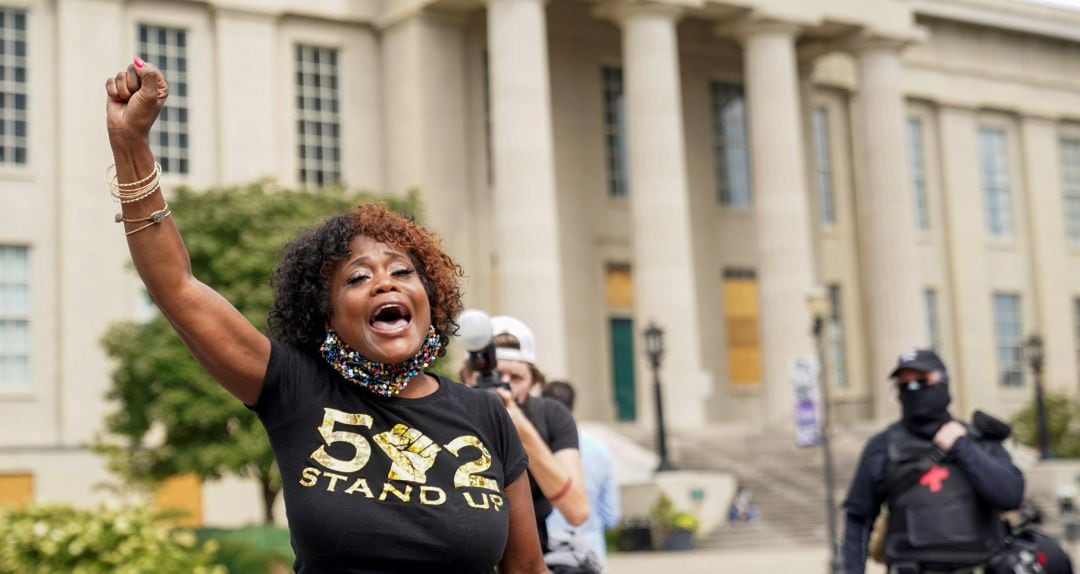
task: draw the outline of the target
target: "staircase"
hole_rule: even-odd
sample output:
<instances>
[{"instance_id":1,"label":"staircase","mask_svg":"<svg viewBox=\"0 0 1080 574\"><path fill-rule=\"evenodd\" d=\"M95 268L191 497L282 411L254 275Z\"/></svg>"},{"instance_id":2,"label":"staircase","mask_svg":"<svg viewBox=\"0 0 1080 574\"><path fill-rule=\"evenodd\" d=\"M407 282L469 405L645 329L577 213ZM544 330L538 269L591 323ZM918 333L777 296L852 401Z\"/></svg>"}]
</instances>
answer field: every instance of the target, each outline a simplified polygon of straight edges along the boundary
<instances>
[{"instance_id":1,"label":"staircase","mask_svg":"<svg viewBox=\"0 0 1080 574\"><path fill-rule=\"evenodd\" d=\"M757 510L756 520L750 524L724 525L705 535L695 546L708 549L746 549L770 547L820 546L828 542L822 447L799 448L795 446L792 432L758 432L735 428L708 428L691 433L668 433L673 462L682 470L715 470L734 474L742 485L750 490ZM832 447L838 536L842 535L843 513L840 508L869 432L834 431ZM653 439L643 433L631 438L652 449Z\"/></svg>"},{"instance_id":2,"label":"staircase","mask_svg":"<svg viewBox=\"0 0 1080 574\"><path fill-rule=\"evenodd\" d=\"M733 474L751 493L758 514L754 523L724 524L703 535L695 544L697 548L750 550L754 549L825 546L828 542L822 447L800 448L795 446L792 431L755 431L736 426L712 426L690 432L668 432L670 460L681 470L711 470ZM875 428L835 429L832 436L832 448L837 526L837 539L842 540L844 515L841 507L865 444L873 434L883 429L883 425ZM1039 530L1059 540L1063 538L1064 524L1052 490L1035 490L1029 482L1027 495L1045 512ZM617 428L617 433L655 453L655 436L651 431L631 426ZM1012 450L1013 462L1026 472L1036 466L1036 456L1032 450L1020 447Z\"/></svg>"}]
</instances>

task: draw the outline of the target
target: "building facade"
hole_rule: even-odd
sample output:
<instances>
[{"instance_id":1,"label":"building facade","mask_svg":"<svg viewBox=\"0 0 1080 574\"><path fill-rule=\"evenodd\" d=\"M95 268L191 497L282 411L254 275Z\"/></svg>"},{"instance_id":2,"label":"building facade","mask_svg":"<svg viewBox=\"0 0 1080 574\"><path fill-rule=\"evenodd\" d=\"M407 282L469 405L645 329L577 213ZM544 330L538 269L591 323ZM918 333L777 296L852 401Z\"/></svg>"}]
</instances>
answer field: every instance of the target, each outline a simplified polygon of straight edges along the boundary
<instances>
[{"instance_id":1,"label":"building facade","mask_svg":"<svg viewBox=\"0 0 1080 574\"><path fill-rule=\"evenodd\" d=\"M137 54L163 68L174 90L152 138L168 186L210 187L270 177L286 185L339 185L393 194L419 189L426 221L467 271L466 304L519 317L534 328L542 369L577 383L582 418L653 424L652 381L640 332L652 321L665 329L664 385L668 424L687 430L722 422L766 427L786 424L793 414L792 363L815 352L806 297L816 289L830 302L821 348L834 411L841 422L888 418L896 412L886 377L900 350L933 344L951 367L957 408L1009 415L1030 400L1033 384L1020 355L1023 337L1039 331L1046 342L1045 384L1049 389L1076 392L1080 351L1080 191L1080 12L1019 0L740 0L439 0L249 1L0 0L0 488L8 498L93 498L92 484L109 477L84 445L101 427L110 367L98 342L109 323L150 313L99 175L110 160L104 127L103 83ZM209 523L237 517L231 504L205 503ZM233 500L238 484L205 489L203 500Z\"/></svg>"}]
</instances>

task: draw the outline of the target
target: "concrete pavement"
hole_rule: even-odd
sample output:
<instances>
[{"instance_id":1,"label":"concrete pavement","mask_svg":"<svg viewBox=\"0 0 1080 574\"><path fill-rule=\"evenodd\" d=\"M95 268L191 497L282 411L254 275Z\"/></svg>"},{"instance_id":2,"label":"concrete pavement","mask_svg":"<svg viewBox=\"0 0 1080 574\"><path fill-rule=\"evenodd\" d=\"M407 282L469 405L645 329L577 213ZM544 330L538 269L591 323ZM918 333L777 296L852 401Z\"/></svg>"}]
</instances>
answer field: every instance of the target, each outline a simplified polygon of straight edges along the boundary
<instances>
[{"instance_id":1,"label":"concrete pavement","mask_svg":"<svg viewBox=\"0 0 1080 574\"><path fill-rule=\"evenodd\" d=\"M729 550L714 551L700 550L685 552L648 552L614 553L608 555L608 569L611 574L657 574L662 572L682 574L714 574L727 573L750 574L828 574L828 557L826 548L811 547L807 548L756 549L747 551ZM869 563L866 574L885 574L884 567L874 563Z\"/></svg>"}]
</instances>

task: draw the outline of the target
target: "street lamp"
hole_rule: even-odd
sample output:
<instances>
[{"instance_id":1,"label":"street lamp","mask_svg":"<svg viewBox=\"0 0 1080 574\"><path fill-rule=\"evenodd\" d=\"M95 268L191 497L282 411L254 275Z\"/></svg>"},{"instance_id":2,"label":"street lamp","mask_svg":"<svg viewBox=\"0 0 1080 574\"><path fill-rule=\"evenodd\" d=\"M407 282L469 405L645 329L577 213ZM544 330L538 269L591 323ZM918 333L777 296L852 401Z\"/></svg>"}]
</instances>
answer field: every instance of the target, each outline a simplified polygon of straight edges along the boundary
<instances>
[{"instance_id":1,"label":"street lamp","mask_svg":"<svg viewBox=\"0 0 1080 574\"><path fill-rule=\"evenodd\" d=\"M1042 371L1044 363L1044 350L1042 337L1037 334L1032 334L1024 343L1024 354L1033 372L1035 392L1035 412L1038 436L1038 446L1041 459L1051 458L1052 454L1050 449L1048 425L1046 414L1042 384Z\"/></svg>"},{"instance_id":2,"label":"street lamp","mask_svg":"<svg viewBox=\"0 0 1080 574\"><path fill-rule=\"evenodd\" d=\"M826 492L828 539L830 551L830 572L834 574L843 574L843 567L839 550L837 532L837 511L835 497L835 478L829 433L830 424L829 407L829 390L824 374L824 344L823 340L825 321L829 308L829 303L822 288L818 287L812 290L806 298L806 304L812 318L812 328L818 365L818 382L820 390L821 404L820 442L822 447L824 462L824 477Z\"/></svg>"},{"instance_id":3,"label":"street lamp","mask_svg":"<svg viewBox=\"0 0 1080 574\"><path fill-rule=\"evenodd\" d=\"M651 321L644 332L646 350L654 373L654 386L657 429L657 442L660 460L657 468L657 472L675 470L675 466L670 462L668 457L661 386L659 371L664 350L663 337L663 330Z\"/></svg>"}]
</instances>

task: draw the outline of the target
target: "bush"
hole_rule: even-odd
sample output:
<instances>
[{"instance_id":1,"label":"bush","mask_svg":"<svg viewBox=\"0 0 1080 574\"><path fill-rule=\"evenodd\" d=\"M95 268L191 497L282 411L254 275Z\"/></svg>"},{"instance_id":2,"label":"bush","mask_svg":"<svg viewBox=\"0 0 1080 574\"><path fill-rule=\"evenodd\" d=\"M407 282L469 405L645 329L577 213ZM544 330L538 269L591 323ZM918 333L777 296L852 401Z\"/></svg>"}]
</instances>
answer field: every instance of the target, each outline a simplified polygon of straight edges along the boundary
<instances>
[{"instance_id":1,"label":"bush","mask_svg":"<svg viewBox=\"0 0 1080 574\"><path fill-rule=\"evenodd\" d=\"M1044 399L1051 450L1056 457L1069 458L1080 458L1080 400L1061 393L1048 393ZM1034 401L1013 416L1012 422L1015 438L1020 443L1034 448L1038 448L1038 434Z\"/></svg>"},{"instance_id":2,"label":"bush","mask_svg":"<svg viewBox=\"0 0 1080 574\"><path fill-rule=\"evenodd\" d=\"M669 496L662 494L650 510L649 521L652 530L653 546L660 549L668 549L669 541L681 531L688 532L691 536L697 531L699 524L698 518L689 512L677 510Z\"/></svg>"},{"instance_id":3,"label":"bush","mask_svg":"<svg viewBox=\"0 0 1080 574\"><path fill-rule=\"evenodd\" d=\"M200 544L191 530L173 528L158 515L143 507L120 509L102 507L96 510L83 510L60 504L30 505L26 508L0 510L0 574L39 574L62 572L76 574L227 574L224 568L213 563L216 544L212 542Z\"/></svg>"},{"instance_id":4,"label":"bush","mask_svg":"<svg viewBox=\"0 0 1080 574\"><path fill-rule=\"evenodd\" d=\"M697 530L699 523L698 519L692 513L677 510L669 497L662 493L650 511L650 522L654 529L660 529L663 533L675 528L694 532Z\"/></svg>"},{"instance_id":5,"label":"bush","mask_svg":"<svg viewBox=\"0 0 1080 574\"><path fill-rule=\"evenodd\" d=\"M201 529L196 532L200 542L213 542L219 545L215 562L226 567L231 574L261 574L273 571L275 566L287 570L291 565L294 557L290 542L288 529L271 526L250 526L238 529Z\"/></svg>"}]
</instances>

